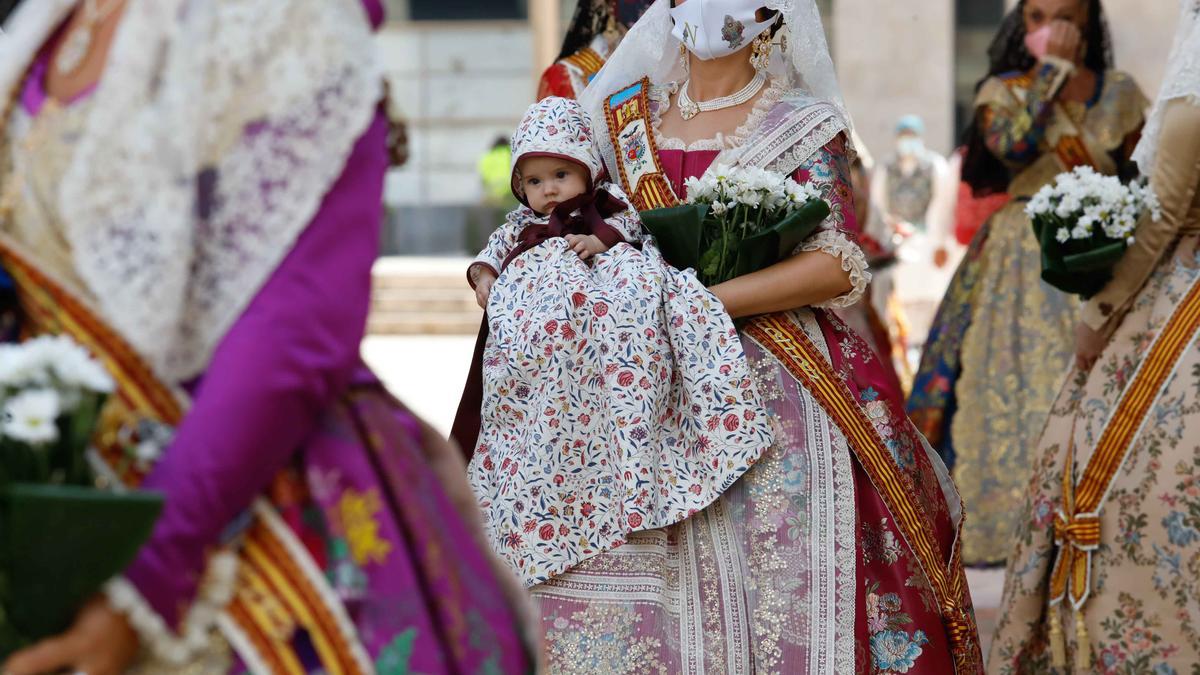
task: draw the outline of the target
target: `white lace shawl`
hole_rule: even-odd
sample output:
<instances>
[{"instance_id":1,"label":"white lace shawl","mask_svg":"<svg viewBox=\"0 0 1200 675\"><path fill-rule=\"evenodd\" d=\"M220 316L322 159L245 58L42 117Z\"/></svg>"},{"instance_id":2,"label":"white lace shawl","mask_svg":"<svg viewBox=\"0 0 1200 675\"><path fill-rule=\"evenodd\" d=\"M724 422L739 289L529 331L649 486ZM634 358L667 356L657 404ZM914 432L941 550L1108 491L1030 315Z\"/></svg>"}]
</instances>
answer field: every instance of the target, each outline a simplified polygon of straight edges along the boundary
<instances>
[{"instance_id":1,"label":"white lace shawl","mask_svg":"<svg viewBox=\"0 0 1200 675\"><path fill-rule=\"evenodd\" d=\"M1173 48L1169 58L1161 89L1155 104L1148 117L1141 139L1133 155L1143 174L1152 175L1164 117L1168 103L1177 99L1186 99L1200 106L1200 0L1181 0L1179 24Z\"/></svg>"},{"instance_id":2,"label":"white lace shawl","mask_svg":"<svg viewBox=\"0 0 1200 675\"><path fill-rule=\"evenodd\" d=\"M56 206L66 226L78 273L96 299L102 314L167 382L181 382L204 371L215 347L309 224L370 120L381 93L381 79L368 19L359 0L129 0L73 159L62 180ZM0 39L0 91L11 101L33 56L75 4L77 0L35 0L23 3L6 26L7 37Z\"/></svg>"}]
</instances>

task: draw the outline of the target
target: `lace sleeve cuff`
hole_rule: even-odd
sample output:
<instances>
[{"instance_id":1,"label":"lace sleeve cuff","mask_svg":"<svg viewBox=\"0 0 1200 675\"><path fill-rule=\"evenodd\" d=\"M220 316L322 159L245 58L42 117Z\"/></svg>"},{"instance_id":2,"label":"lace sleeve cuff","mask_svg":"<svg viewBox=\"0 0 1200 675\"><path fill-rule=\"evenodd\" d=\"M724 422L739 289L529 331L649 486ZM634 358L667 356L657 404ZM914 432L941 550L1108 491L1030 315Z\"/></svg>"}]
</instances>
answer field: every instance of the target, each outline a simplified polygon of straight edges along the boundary
<instances>
[{"instance_id":1,"label":"lace sleeve cuff","mask_svg":"<svg viewBox=\"0 0 1200 675\"><path fill-rule=\"evenodd\" d=\"M852 288L847 293L815 306L829 308L842 308L854 305L862 298L872 278L866 258L861 248L844 233L837 230L827 229L817 233L807 240L799 249L803 252L819 251L840 259L843 270L849 273Z\"/></svg>"},{"instance_id":2,"label":"lace sleeve cuff","mask_svg":"<svg viewBox=\"0 0 1200 675\"><path fill-rule=\"evenodd\" d=\"M126 578L118 577L108 582L103 591L113 609L123 614L139 637L143 649L164 662L173 665L182 665L209 646L212 631L221 612L233 597L236 581L237 560L235 554L224 552L211 556L209 567L195 600L180 621L178 632L174 631L146 599L138 588Z\"/></svg>"}]
</instances>

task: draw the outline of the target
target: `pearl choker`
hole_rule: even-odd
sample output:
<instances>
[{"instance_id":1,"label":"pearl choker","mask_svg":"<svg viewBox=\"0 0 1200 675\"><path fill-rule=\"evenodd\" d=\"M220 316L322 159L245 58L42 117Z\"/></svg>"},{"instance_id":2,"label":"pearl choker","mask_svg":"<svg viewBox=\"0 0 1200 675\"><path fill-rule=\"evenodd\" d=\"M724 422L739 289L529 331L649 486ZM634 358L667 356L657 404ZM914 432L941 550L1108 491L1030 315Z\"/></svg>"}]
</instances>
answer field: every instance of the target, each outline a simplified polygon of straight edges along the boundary
<instances>
[{"instance_id":1,"label":"pearl choker","mask_svg":"<svg viewBox=\"0 0 1200 675\"><path fill-rule=\"evenodd\" d=\"M690 120L701 112L708 112L738 106L750 100L761 90L767 81L767 75L760 70L753 79L740 90L730 95L706 101L695 102L688 95L690 79L682 85L677 99L680 113L684 120Z\"/></svg>"}]
</instances>

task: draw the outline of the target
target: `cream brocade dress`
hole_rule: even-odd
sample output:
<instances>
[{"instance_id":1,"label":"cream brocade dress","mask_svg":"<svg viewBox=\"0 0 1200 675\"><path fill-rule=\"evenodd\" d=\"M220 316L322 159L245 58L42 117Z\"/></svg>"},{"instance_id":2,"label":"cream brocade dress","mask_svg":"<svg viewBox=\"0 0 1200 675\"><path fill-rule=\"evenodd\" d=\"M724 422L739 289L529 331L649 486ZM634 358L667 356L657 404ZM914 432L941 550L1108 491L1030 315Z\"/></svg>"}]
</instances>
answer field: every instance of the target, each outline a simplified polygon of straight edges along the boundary
<instances>
[{"instance_id":1,"label":"cream brocade dress","mask_svg":"<svg viewBox=\"0 0 1200 675\"><path fill-rule=\"evenodd\" d=\"M1020 504L1029 480L1031 452L1039 437L1054 399L1070 367L1079 300L1042 282L1040 250L1025 211L1025 200L1068 168L1055 149L1066 137L1079 136L1100 172L1112 175L1119 170L1110 154L1121 149L1127 137L1141 126L1146 100L1130 77L1110 70L1098 100L1090 107L1074 102L1056 104L1041 145L1041 157L1015 176L1008 190L1014 199L987 222L987 239L981 254L978 282L973 292L973 312L961 348L962 371L956 386L959 407L950 426L957 454L952 474L970 513L964 525L964 560L968 565L1004 562L1011 550L1014 513ZM993 79L981 89L977 106L1022 107L1020 88L1010 88Z\"/></svg>"},{"instance_id":2,"label":"cream brocade dress","mask_svg":"<svg viewBox=\"0 0 1200 675\"><path fill-rule=\"evenodd\" d=\"M1053 520L1063 498L1061 483L1067 449L1074 440L1076 483L1117 403L1160 331L1200 276L1200 109L1181 100L1168 109L1152 184L1163 203L1164 218L1160 223L1142 222L1135 233L1136 242L1115 269L1114 280L1084 306L1083 321L1112 337L1090 373L1073 372L1055 401L1044 434L1031 457L1034 474L1017 521L1016 546L1011 557L997 632L991 648L988 672L1006 675L1050 672L1048 611L1057 612L1068 649L1067 663L1074 665L1077 648L1076 619L1061 606L1049 611L1046 596L1051 567L1058 549L1053 542ZM1189 336L1189 346L1148 412L1147 424L1135 438L1100 510L1100 544L1091 564L1090 596L1082 609L1094 668L1075 673L1195 674L1200 666L1200 346L1197 335Z\"/></svg>"}]
</instances>

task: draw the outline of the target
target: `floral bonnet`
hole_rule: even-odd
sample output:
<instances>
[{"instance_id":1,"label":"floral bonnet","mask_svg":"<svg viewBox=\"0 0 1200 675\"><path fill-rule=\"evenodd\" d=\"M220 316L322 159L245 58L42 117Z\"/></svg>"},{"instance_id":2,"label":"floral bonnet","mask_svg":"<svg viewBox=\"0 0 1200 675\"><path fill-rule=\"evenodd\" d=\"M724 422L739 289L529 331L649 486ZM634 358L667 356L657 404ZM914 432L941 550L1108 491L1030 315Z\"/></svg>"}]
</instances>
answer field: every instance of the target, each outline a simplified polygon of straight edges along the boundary
<instances>
[{"instance_id":1,"label":"floral bonnet","mask_svg":"<svg viewBox=\"0 0 1200 675\"><path fill-rule=\"evenodd\" d=\"M520 182L518 163L524 157L542 156L563 158L577 163L586 168L590 176L593 188L599 180L603 167L598 147L594 142L592 126L587 114L575 100L558 97L548 97L530 106L512 138L511 184L513 193L522 204L527 204Z\"/></svg>"}]
</instances>

